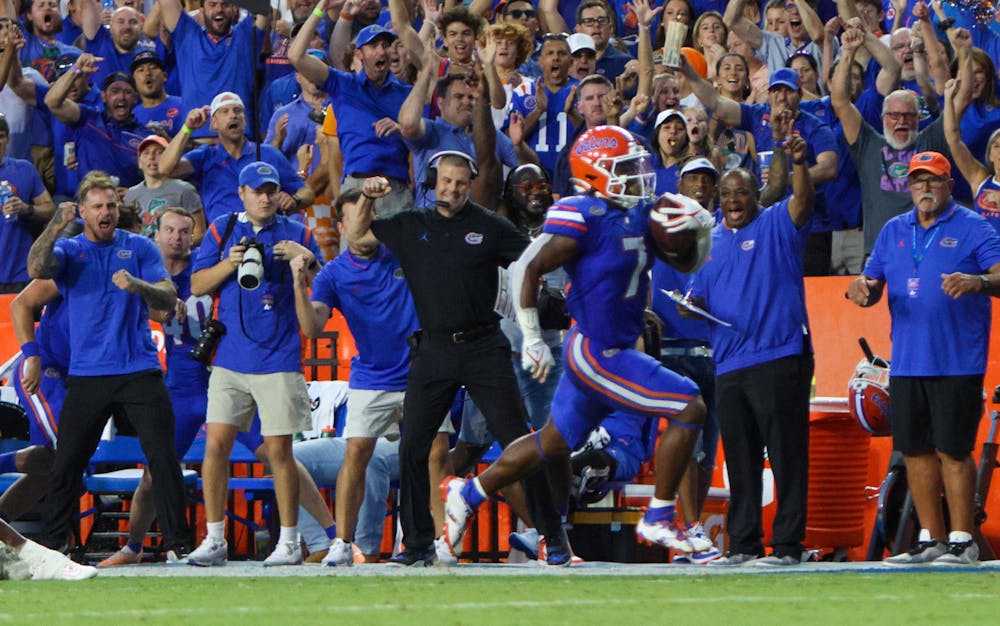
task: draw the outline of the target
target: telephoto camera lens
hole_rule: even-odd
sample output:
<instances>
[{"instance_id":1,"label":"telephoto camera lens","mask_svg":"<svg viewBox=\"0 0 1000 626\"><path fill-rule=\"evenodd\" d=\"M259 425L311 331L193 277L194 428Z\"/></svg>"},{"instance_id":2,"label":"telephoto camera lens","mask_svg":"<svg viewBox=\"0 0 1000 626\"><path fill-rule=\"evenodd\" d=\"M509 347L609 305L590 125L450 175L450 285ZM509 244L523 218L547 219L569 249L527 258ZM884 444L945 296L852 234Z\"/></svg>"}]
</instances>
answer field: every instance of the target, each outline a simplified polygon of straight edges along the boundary
<instances>
[{"instance_id":1,"label":"telephoto camera lens","mask_svg":"<svg viewBox=\"0 0 1000 626\"><path fill-rule=\"evenodd\" d=\"M262 279L263 271L263 250L261 244L253 243L248 244L242 261L238 269L238 282L243 289L248 290L254 290L259 287Z\"/></svg>"},{"instance_id":2,"label":"telephoto camera lens","mask_svg":"<svg viewBox=\"0 0 1000 626\"><path fill-rule=\"evenodd\" d=\"M209 321L206 327L189 353L190 357L206 366L210 365L216 349L220 340L227 330L225 325L221 321L213 319Z\"/></svg>"}]
</instances>

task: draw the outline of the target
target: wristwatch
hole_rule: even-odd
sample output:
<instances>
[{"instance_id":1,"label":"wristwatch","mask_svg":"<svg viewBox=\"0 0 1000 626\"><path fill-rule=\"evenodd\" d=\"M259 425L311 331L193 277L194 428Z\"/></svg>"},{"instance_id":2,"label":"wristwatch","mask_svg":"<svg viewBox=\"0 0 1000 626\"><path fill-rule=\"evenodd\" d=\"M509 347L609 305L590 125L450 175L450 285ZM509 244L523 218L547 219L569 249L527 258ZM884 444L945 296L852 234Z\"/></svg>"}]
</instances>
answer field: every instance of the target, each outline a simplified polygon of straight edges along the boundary
<instances>
[{"instance_id":1,"label":"wristwatch","mask_svg":"<svg viewBox=\"0 0 1000 626\"><path fill-rule=\"evenodd\" d=\"M988 275L984 274L980 274L979 278L982 283L982 291L988 290L991 286L991 282Z\"/></svg>"}]
</instances>

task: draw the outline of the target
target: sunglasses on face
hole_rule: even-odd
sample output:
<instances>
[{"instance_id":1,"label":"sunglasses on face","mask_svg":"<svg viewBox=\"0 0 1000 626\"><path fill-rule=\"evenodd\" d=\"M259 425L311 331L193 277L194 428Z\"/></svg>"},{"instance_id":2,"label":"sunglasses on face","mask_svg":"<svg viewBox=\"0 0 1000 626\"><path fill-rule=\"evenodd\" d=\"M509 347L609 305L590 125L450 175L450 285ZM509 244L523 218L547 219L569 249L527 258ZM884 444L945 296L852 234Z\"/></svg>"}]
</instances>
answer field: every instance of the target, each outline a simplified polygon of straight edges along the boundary
<instances>
[{"instance_id":1,"label":"sunglasses on face","mask_svg":"<svg viewBox=\"0 0 1000 626\"><path fill-rule=\"evenodd\" d=\"M524 18L531 19L536 17L537 13L535 10L527 9L513 9L507 12L507 14L515 19L520 19Z\"/></svg>"},{"instance_id":2,"label":"sunglasses on face","mask_svg":"<svg viewBox=\"0 0 1000 626\"><path fill-rule=\"evenodd\" d=\"M532 182L527 182L515 185L513 186L525 195L529 196L539 194L547 194L551 192L551 187L549 183L544 181L536 181Z\"/></svg>"}]
</instances>

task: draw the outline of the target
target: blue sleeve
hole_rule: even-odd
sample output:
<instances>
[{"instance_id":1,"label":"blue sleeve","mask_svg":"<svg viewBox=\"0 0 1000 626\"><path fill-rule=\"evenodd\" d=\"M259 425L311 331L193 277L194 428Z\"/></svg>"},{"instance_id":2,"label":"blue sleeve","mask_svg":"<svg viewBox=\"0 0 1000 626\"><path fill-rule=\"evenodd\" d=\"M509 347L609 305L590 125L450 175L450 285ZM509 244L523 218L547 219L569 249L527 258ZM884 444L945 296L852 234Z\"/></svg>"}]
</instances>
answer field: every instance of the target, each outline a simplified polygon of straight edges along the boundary
<instances>
[{"instance_id":1,"label":"blue sleeve","mask_svg":"<svg viewBox=\"0 0 1000 626\"><path fill-rule=\"evenodd\" d=\"M498 157L503 164L511 168L516 168L519 164L517 154L513 144L509 137L498 129L496 132L496 152Z\"/></svg>"},{"instance_id":2,"label":"blue sleeve","mask_svg":"<svg viewBox=\"0 0 1000 626\"><path fill-rule=\"evenodd\" d=\"M833 133L829 126L820 122L814 128L808 138L809 145L815 156L825 152L832 152L837 153L837 143Z\"/></svg>"},{"instance_id":3,"label":"blue sleeve","mask_svg":"<svg viewBox=\"0 0 1000 626\"><path fill-rule=\"evenodd\" d=\"M333 309L339 309L340 305L339 297L337 291L333 272L335 263L331 262L324 266L314 280L311 296L311 301L323 303Z\"/></svg>"},{"instance_id":4,"label":"blue sleeve","mask_svg":"<svg viewBox=\"0 0 1000 626\"><path fill-rule=\"evenodd\" d=\"M173 48L177 50L185 47L182 43L184 40L191 37L199 32L201 28L199 24L186 11L182 10L179 18L177 24L171 34L173 38Z\"/></svg>"},{"instance_id":5,"label":"blue sleeve","mask_svg":"<svg viewBox=\"0 0 1000 626\"><path fill-rule=\"evenodd\" d=\"M88 121L100 115L100 109L86 105L80 104L78 105L80 113L79 117L75 123L66 125L72 129L77 130L85 126Z\"/></svg>"},{"instance_id":6,"label":"blue sleeve","mask_svg":"<svg viewBox=\"0 0 1000 626\"><path fill-rule=\"evenodd\" d=\"M337 94L339 90L342 72L334 68L330 68L329 71L328 77L323 86L323 90L328 94L331 99Z\"/></svg>"},{"instance_id":7,"label":"blue sleeve","mask_svg":"<svg viewBox=\"0 0 1000 626\"><path fill-rule=\"evenodd\" d=\"M55 278L59 291L65 295L64 286L62 282L67 265L66 259L73 257L73 249L77 247L76 243L71 239L63 239L56 240L53 250L53 253L59 265Z\"/></svg>"},{"instance_id":8,"label":"blue sleeve","mask_svg":"<svg viewBox=\"0 0 1000 626\"><path fill-rule=\"evenodd\" d=\"M976 238L982 242L976 248L975 253L975 257L981 271L985 273L994 265L1000 262L1000 237L992 225L984 219L976 220Z\"/></svg>"},{"instance_id":9,"label":"blue sleeve","mask_svg":"<svg viewBox=\"0 0 1000 626\"><path fill-rule=\"evenodd\" d=\"M266 135L264 140L264 144L272 145L275 134L275 130L277 122L280 117L277 110L275 110L269 115ZM262 100L268 101L266 94L269 94L269 86L265 91L265 96Z\"/></svg>"},{"instance_id":10,"label":"blue sleeve","mask_svg":"<svg viewBox=\"0 0 1000 626\"><path fill-rule=\"evenodd\" d=\"M887 233L890 222L880 232L874 245L870 256L862 272L864 275L877 280L885 280L885 269L886 247L890 237Z\"/></svg>"},{"instance_id":11,"label":"blue sleeve","mask_svg":"<svg viewBox=\"0 0 1000 626\"><path fill-rule=\"evenodd\" d=\"M30 200L33 200L42 194L46 189L37 170L29 165L25 168L30 178L30 183L29 193L26 197Z\"/></svg>"},{"instance_id":12,"label":"blue sleeve","mask_svg":"<svg viewBox=\"0 0 1000 626\"><path fill-rule=\"evenodd\" d=\"M740 103L741 120L740 118L739 128L752 131L755 127L760 118L760 111L765 105L751 105Z\"/></svg>"},{"instance_id":13,"label":"blue sleeve","mask_svg":"<svg viewBox=\"0 0 1000 626\"><path fill-rule=\"evenodd\" d=\"M208 145L203 145L189 152L182 156L182 160L187 160L193 168L197 176L202 176L208 159L209 151L215 147Z\"/></svg>"},{"instance_id":14,"label":"blue sleeve","mask_svg":"<svg viewBox=\"0 0 1000 626\"><path fill-rule=\"evenodd\" d=\"M227 213L212 222L206 232L192 265L192 273L214 266L219 262L220 242L216 240L216 236L221 237L231 216Z\"/></svg>"},{"instance_id":15,"label":"blue sleeve","mask_svg":"<svg viewBox=\"0 0 1000 626\"><path fill-rule=\"evenodd\" d=\"M134 236L131 238L132 246L136 251L139 257L141 274L140 278L150 283L155 283L171 276L165 269L162 257L157 247L150 239L139 236Z\"/></svg>"}]
</instances>

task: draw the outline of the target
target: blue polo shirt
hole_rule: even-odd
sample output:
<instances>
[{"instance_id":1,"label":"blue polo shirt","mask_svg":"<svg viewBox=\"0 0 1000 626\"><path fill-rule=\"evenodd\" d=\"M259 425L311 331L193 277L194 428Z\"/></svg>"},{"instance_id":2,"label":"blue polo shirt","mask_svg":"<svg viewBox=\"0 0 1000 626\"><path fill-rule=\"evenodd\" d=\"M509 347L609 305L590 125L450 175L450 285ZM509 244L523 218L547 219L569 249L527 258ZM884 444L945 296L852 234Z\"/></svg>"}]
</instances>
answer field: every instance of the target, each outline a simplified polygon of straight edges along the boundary
<instances>
[{"instance_id":1,"label":"blue polo shirt","mask_svg":"<svg viewBox=\"0 0 1000 626\"><path fill-rule=\"evenodd\" d=\"M239 159L233 159L221 144L211 145L204 145L188 153L183 157L193 166L195 173L202 181L200 190L207 221L211 222L234 206L241 207L242 203L238 197L239 173L243 167L257 160L255 142L245 141ZM276 169L281 183L281 190L293 195L304 183L298 176L294 168L279 150L270 145L261 144L260 149L260 160L268 163Z\"/></svg>"},{"instance_id":2,"label":"blue polo shirt","mask_svg":"<svg viewBox=\"0 0 1000 626\"><path fill-rule=\"evenodd\" d=\"M381 245L372 259L358 258L348 250L326 265L314 279L311 299L341 311L345 317L359 352L352 360L349 384L352 389L365 389L399 391L405 390L411 352L405 339L419 327L413 302L400 264L385 245Z\"/></svg>"},{"instance_id":3,"label":"blue polo shirt","mask_svg":"<svg viewBox=\"0 0 1000 626\"><path fill-rule=\"evenodd\" d=\"M275 135L275 130L277 123L281 116L285 114L289 115L286 136L280 149L282 153L290 163L294 162L298 148L305 144L314 144L316 135L317 123L308 117L313 110L312 106L298 97L291 102L277 109L271 117L268 126L265 143L271 144ZM317 146L313 154L313 164L318 165L321 158L320 151ZM323 109L325 109L328 102L324 102Z\"/></svg>"},{"instance_id":4,"label":"blue polo shirt","mask_svg":"<svg viewBox=\"0 0 1000 626\"><path fill-rule=\"evenodd\" d=\"M613 82L616 78L624 73L625 67L632 57L609 44L602 56L596 60L595 69L595 73L605 76Z\"/></svg>"},{"instance_id":5,"label":"blue polo shirt","mask_svg":"<svg viewBox=\"0 0 1000 626\"><path fill-rule=\"evenodd\" d=\"M714 228L711 257L691 281L692 294L706 298L707 311L733 326L728 328L717 324L709 324L717 375L807 352L804 334L808 332L803 279L803 256L809 232L808 225L797 229L788 213L788 198L770 207L765 208L744 228L733 230L720 223Z\"/></svg>"},{"instance_id":6,"label":"blue polo shirt","mask_svg":"<svg viewBox=\"0 0 1000 626\"><path fill-rule=\"evenodd\" d=\"M56 39L61 42L68 45L73 45L76 40L83 34L82 28L75 23L71 17L67 15L62 21L62 30L56 35Z\"/></svg>"},{"instance_id":7,"label":"blue polo shirt","mask_svg":"<svg viewBox=\"0 0 1000 626\"><path fill-rule=\"evenodd\" d=\"M26 267L27 256L34 239L30 226L26 218L16 217L9 219L0 216L0 249L4 250L0 258L0 283L26 282L30 280ZM16 196L26 203L31 204L33 199L46 191L39 175L30 161L5 157L0 162L0 181L8 181Z\"/></svg>"},{"instance_id":8,"label":"blue polo shirt","mask_svg":"<svg viewBox=\"0 0 1000 626\"><path fill-rule=\"evenodd\" d=\"M330 67L328 78L322 87L329 95L337 121L338 135L344 162L343 176L359 174L377 174L404 181L410 178L406 146L397 132L381 139L375 134L374 123L384 118L398 119L399 111L412 87L404 84L390 74L381 87L374 86L363 70L353 74Z\"/></svg>"},{"instance_id":9,"label":"blue polo shirt","mask_svg":"<svg viewBox=\"0 0 1000 626\"><path fill-rule=\"evenodd\" d=\"M188 111L180 96L167 96L165 101L153 107L147 108L140 103L134 107L133 112L137 122L151 133L161 131L171 138L178 132L185 121Z\"/></svg>"},{"instance_id":10,"label":"blue polo shirt","mask_svg":"<svg viewBox=\"0 0 1000 626\"><path fill-rule=\"evenodd\" d=\"M982 375L985 371L990 336L991 298L983 294L969 294L956 299L945 294L941 287L943 274L958 272L979 275L1000 261L1000 237L984 218L965 208L953 203L928 229L920 226L914 209L890 219L880 233L863 273L869 277L885 281L892 323L892 375L914 377Z\"/></svg>"},{"instance_id":11,"label":"blue polo shirt","mask_svg":"<svg viewBox=\"0 0 1000 626\"><path fill-rule=\"evenodd\" d=\"M65 301L61 295L46 304L35 331L35 340L38 345L40 359L43 370L50 367L56 368L62 375L66 375L70 361L70 326Z\"/></svg>"},{"instance_id":12,"label":"blue polo shirt","mask_svg":"<svg viewBox=\"0 0 1000 626\"><path fill-rule=\"evenodd\" d=\"M150 239L118 229L111 242L93 243L83 233L71 239L59 239L53 248L60 267L55 277L58 289L65 299L71 323L69 333L72 347L69 374L75 376L102 376L127 374L148 370L159 370L160 366L149 326L147 305L141 296L121 290L112 283L112 275L122 268L137 278L154 283L169 277L164 267L159 251Z\"/></svg>"},{"instance_id":13,"label":"blue polo shirt","mask_svg":"<svg viewBox=\"0 0 1000 626\"><path fill-rule=\"evenodd\" d=\"M436 153L443 150L456 150L477 158L471 134L464 128L456 126L439 117L433 120L424 118L425 132L422 138L413 141L404 139L404 143L413 153L413 167L415 181L415 203L417 207L432 207L436 198L435 189L427 189L423 184L427 174L427 167L431 157ZM507 135L497 129L495 153L498 159L507 167L514 168L518 165L517 155L513 144Z\"/></svg>"},{"instance_id":14,"label":"blue polo shirt","mask_svg":"<svg viewBox=\"0 0 1000 626\"><path fill-rule=\"evenodd\" d=\"M810 167L816 164L816 155L828 151L837 152L837 144L832 131L827 124L804 110L800 110L799 115L793 125L793 132L801 136L807 143L806 159ZM740 127L753 133L758 154L773 151L773 140L770 122L770 105L766 103L750 105L740 103L741 117ZM817 186L814 204L813 217L810 221L811 232L828 232L834 229L833 222L826 209L825 196L826 183ZM789 185L788 196L792 192Z\"/></svg>"},{"instance_id":15,"label":"blue polo shirt","mask_svg":"<svg viewBox=\"0 0 1000 626\"><path fill-rule=\"evenodd\" d=\"M861 222L861 198L860 185L857 170L847 145L839 119L835 116L829 95L815 100L804 101L800 104L800 108L830 126L834 136L838 159L837 176L823 185L824 195L836 200L825 204L829 230L840 230L848 228L856 228Z\"/></svg>"},{"instance_id":16,"label":"blue polo shirt","mask_svg":"<svg viewBox=\"0 0 1000 626\"><path fill-rule=\"evenodd\" d=\"M98 63L98 69L92 76L91 80L97 85L103 85L104 78L115 72L122 72L131 77L131 61L136 54L143 51L157 52L157 46L153 41L141 35L136 45L131 51L121 52L115 47L109 28L99 27L93 39L86 39L84 44L86 51L103 60Z\"/></svg>"},{"instance_id":17,"label":"blue polo shirt","mask_svg":"<svg viewBox=\"0 0 1000 626\"><path fill-rule=\"evenodd\" d=\"M228 250L245 238L255 238L265 245L262 282L256 290L249 291L241 288L237 281L237 272L233 272L222 284L218 292L217 318L226 326L227 331L220 341L213 365L248 374L264 374L282 372L297 372L301 370L301 343L295 309L291 272L288 262L274 259L273 245L288 239L309 248L317 259L322 259L322 254L310 232L303 224L278 215L256 233L245 212L239 214L232 232L220 254L220 237L224 233L230 217L226 213L213 221L192 264L193 272L212 267L228 255Z\"/></svg>"},{"instance_id":18,"label":"blue polo shirt","mask_svg":"<svg viewBox=\"0 0 1000 626\"><path fill-rule=\"evenodd\" d=\"M182 11L176 27L172 32L174 49L184 51L176 55L178 76L180 81L180 95L189 110L210 103L214 96L224 91L236 92L248 106L253 96L253 77L255 68L253 52L261 50L261 43L254 44L253 38L256 34L263 43L263 34L255 28L252 16L245 18L233 26L230 33L220 39L213 37L186 12Z\"/></svg>"},{"instance_id":19,"label":"blue polo shirt","mask_svg":"<svg viewBox=\"0 0 1000 626\"><path fill-rule=\"evenodd\" d=\"M119 177L121 186L130 187L142 181L142 176L138 168L138 146L147 133L133 118L124 124L120 124L112 120L106 113L103 106L95 107L80 105L80 116L77 122L69 127L73 130L70 140L76 141L76 152L79 165L78 170L83 174L95 169L105 171L110 175Z\"/></svg>"},{"instance_id":20,"label":"blue polo shirt","mask_svg":"<svg viewBox=\"0 0 1000 626\"><path fill-rule=\"evenodd\" d=\"M171 278L177 290L177 297L186 304L187 315L183 323L175 317L168 322L162 325L165 338L166 364L165 383L172 394L189 395L199 393L203 394L207 388L209 371L204 365L190 357L190 350L194 347L212 315L212 299L210 295L192 296L190 288L190 282L193 271L191 262L185 268ZM198 252L192 251L192 261Z\"/></svg>"}]
</instances>

